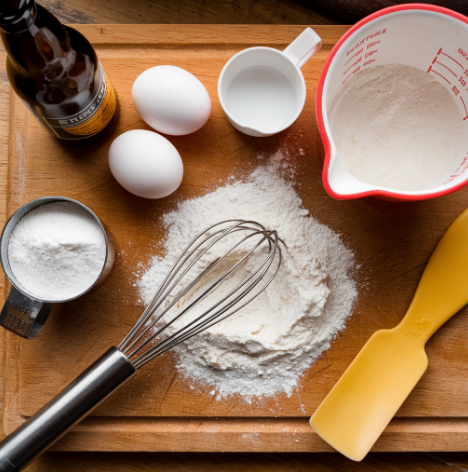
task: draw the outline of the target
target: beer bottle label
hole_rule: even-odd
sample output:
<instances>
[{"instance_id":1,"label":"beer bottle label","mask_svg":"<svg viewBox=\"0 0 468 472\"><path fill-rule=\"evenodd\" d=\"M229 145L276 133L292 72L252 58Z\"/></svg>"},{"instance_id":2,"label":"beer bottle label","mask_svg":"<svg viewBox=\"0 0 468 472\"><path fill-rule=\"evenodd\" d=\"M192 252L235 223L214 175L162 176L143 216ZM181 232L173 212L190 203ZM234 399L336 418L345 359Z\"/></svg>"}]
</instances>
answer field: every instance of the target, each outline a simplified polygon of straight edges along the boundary
<instances>
[{"instance_id":1,"label":"beer bottle label","mask_svg":"<svg viewBox=\"0 0 468 472\"><path fill-rule=\"evenodd\" d=\"M41 116L48 126L54 131L55 128L60 128L73 135L86 137L91 136L99 132L109 123L113 116L116 109L116 96L114 88L107 78L105 73L99 62L98 86L95 95L90 103L82 110L74 115L58 118L53 118Z\"/></svg>"}]
</instances>

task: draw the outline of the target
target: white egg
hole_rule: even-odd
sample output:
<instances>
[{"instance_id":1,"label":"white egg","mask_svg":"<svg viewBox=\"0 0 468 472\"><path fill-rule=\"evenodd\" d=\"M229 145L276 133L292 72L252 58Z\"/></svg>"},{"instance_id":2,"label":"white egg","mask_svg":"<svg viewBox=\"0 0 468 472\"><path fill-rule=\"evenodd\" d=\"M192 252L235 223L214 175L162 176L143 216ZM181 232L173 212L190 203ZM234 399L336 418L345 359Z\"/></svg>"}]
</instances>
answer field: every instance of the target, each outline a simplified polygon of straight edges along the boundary
<instances>
[{"instance_id":1,"label":"white egg","mask_svg":"<svg viewBox=\"0 0 468 472\"><path fill-rule=\"evenodd\" d=\"M171 194L180 186L183 176L183 164L179 153L172 143L162 136L152 131L146 130L130 130L117 137L110 146L108 155L110 170L117 181L128 191L138 196L151 199L162 198Z\"/></svg>"},{"instance_id":2,"label":"white egg","mask_svg":"<svg viewBox=\"0 0 468 472\"><path fill-rule=\"evenodd\" d=\"M176 136L189 134L199 130L207 121L211 112L211 103L209 95L203 84L192 74L178 67L167 65L162 65L151 68L142 73L134 82L132 90L132 97L133 103L139 115L149 126L162 133Z\"/></svg>"}]
</instances>

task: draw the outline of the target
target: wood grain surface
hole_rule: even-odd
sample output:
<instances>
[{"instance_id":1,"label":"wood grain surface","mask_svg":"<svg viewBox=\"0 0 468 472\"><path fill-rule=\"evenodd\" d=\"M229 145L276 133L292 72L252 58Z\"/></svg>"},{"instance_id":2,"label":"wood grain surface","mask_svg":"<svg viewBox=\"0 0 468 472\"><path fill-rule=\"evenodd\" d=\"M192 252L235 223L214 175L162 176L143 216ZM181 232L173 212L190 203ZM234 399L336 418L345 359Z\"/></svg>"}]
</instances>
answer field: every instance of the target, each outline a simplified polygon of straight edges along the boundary
<instances>
[{"instance_id":1,"label":"wood grain surface","mask_svg":"<svg viewBox=\"0 0 468 472\"><path fill-rule=\"evenodd\" d=\"M333 24L330 20L315 11L308 0L290 0L286 1L274 0L230 0L226 1L212 0L120 0L114 1L104 0L41 0L41 4L52 11L58 18L67 23L89 24L96 23L180 24L282 24L286 25Z\"/></svg>"},{"instance_id":2,"label":"wood grain surface","mask_svg":"<svg viewBox=\"0 0 468 472\"><path fill-rule=\"evenodd\" d=\"M409 305L423 268L440 237L468 202L468 189L437 200L408 203L388 202L372 199L336 202L327 195L321 183L320 139L315 121L314 100L318 78L329 50L347 28L338 26L315 26L325 46L303 69L309 96L305 109L295 124L279 135L262 139L248 137L234 130L223 113L217 97L217 80L224 63L236 52L257 43L283 49L304 29L299 26L214 26L158 25L123 26L97 25L77 28L91 40L119 97L121 112L119 122L109 135L93 143L64 143L50 136L26 110L16 96L11 97L7 216L31 199L47 195L62 195L74 198L89 206L109 229L116 247L116 266L103 286L75 301L56 307L43 331L32 342L7 334L6 346L4 423L7 433L31 415L107 349L120 341L143 310L135 285L137 274L155 257L163 254L164 227L160 223L161 217L181 201L208 193L233 177L242 178L278 153L296 171L292 182L306 207L315 218L337 231L356 256L356 277L360 295L347 328L322 357L306 372L292 396L281 395L246 402L240 395L218 400L210 387L184 378L175 367L175 359L169 354L156 359L54 447L59 450L152 451L325 451L332 450L310 428L307 420L373 332L396 325ZM168 137L183 155L185 173L181 188L168 198L154 201L134 197L117 185L108 168L107 151L111 140L128 129L147 128L132 106L130 92L134 79L148 67L169 63L182 67L201 79L212 98L212 115L201 131L184 137ZM468 328L464 310L445 325L427 346L430 368L376 445L375 450L464 450L468 439L468 400L465 396L468 378L464 364L468 351L459 335Z\"/></svg>"},{"instance_id":3,"label":"wood grain surface","mask_svg":"<svg viewBox=\"0 0 468 472\"><path fill-rule=\"evenodd\" d=\"M165 229L159 223L163 214L175 208L178 202L204 194L223 184L232 176L245 176L280 150L300 177L295 182L306 205L326 220L329 199L320 184L321 161L317 150L318 138L314 115L314 96L319 73L331 47L347 28L338 26L317 28L325 47L303 68L310 96L306 109L296 124L281 135L263 140L247 137L233 129L224 114L217 98L217 81L223 65L237 51L256 44L269 45L283 49L302 31L302 27L206 26L201 35L197 26L148 26L137 27L83 26L79 29L91 40L119 97L121 113L118 126L104 139L92 144L63 143L50 136L26 111L19 100L12 100L8 215L31 199L46 195L62 195L77 199L91 208L109 229L116 247L116 264L108 280L99 290L68 304L56 307L41 335L30 343L12 338L11 346L20 352L7 367L8 389L15 389L13 378L19 375L19 412L27 418L111 345L119 342L129 330L143 309L134 285L141 264L147 267L153 256L161 255ZM209 121L199 132L183 137L169 138L183 156L185 175L180 189L165 200L153 201L134 197L120 187L110 173L107 162L107 152L110 142L119 134L130 129L147 128L132 106L130 91L136 77L151 66L168 63L179 66L193 73L203 82L212 98L212 113ZM330 370L328 358L323 360L295 395L255 401L252 405L238 396L217 402L210 393L212 386L197 385L196 391L191 390L192 383L178 373L171 355L158 358L94 414L99 416L122 417L227 416L232 417L309 416L332 385L335 377L351 359L353 352L345 347L348 356L337 355L342 361ZM370 335L368 331L354 336L361 341ZM339 228L342 215L338 211L334 220Z\"/></svg>"},{"instance_id":4,"label":"wood grain surface","mask_svg":"<svg viewBox=\"0 0 468 472\"><path fill-rule=\"evenodd\" d=\"M195 470L234 470L238 471L257 470L272 470L365 471L377 470L382 471L453 471L468 470L468 460L465 454L434 453L428 454L370 454L363 463L353 463L337 454L147 454L69 453L51 453L46 454L27 470L34 471L98 471ZM225 23L250 23L251 12L257 9L261 10L261 16L253 16L255 22L313 24L314 13L299 4L299 14L293 19L287 13L297 8L298 3L292 2L231 1L221 5L216 1L211 11L206 12L204 6L210 2L195 0L182 0L170 3L166 2L118 0L111 3L107 0L96 0L90 3L83 0L72 0L66 4L60 1L46 0L41 3L50 8L64 21L76 23L85 22L94 23L113 22L117 23L146 22L202 23L204 19L208 22ZM8 132L9 89L4 68L0 68L0 165L6 166ZM0 178L1 193L0 218L4 218L6 190L6 172L2 171ZM0 60L4 63L5 56L2 49ZM329 22L322 18L321 23Z\"/></svg>"}]
</instances>

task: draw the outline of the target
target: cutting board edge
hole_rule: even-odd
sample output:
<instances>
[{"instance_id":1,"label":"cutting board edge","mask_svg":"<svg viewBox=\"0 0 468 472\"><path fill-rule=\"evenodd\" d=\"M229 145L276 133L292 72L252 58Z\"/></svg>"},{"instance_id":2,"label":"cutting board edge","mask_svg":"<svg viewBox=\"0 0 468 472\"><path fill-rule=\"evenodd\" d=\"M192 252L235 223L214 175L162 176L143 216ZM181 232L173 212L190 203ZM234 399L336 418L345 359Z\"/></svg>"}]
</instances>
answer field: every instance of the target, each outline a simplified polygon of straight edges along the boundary
<instances>
[{"instance_id":1,"label":"cutting board edge","mask_svg":"<svg viewBox=\"0 0 468 472\"><path fill-rule=\"evenodd\" d=\"M319 35L324 31L328 33L322 38L324 47L334 45L339 39L350 27L345 25L216 25L181 24L176 25L168 24L145 24L141 25L129 24L116 25L108 24L69 24L85 35L93 45L128 45L130 36L139 46L160 45L170 46L185 45L190 39L190 44L200 45L219 44L219 37L225 37L226 30L230 35L222 42L226 45L231 44L251 46L262 45L286 45L291 42L308 26L316 30ZM203 34L199 34L200 28L204 29ZM118 30L113 30L114 26L118 26Z\"/></svg>"},{"instance_id":2,"label":"cutting board edge","mask_svg":"<svg viewBox=\"0 0 468 472\"><path fill-rule=\"evenodd\" d=\"M242 418L216 419L196 418L161 418L149 420L146 418L112 419L101 417L93 417L84 420L50 449L56 451L153 452L331 452L335 450L324 442L310 427L307 418L291 418L285 419L258 418L254 420ZM391 422L373 448L371 452L449 452L465 452L468 439L468 418L396 418ZM13 431L23 421L17 419L8 423L9 428L6 433Z\"/></svg>"},{"instance_id":3,"label":"cutting board edge","mask_svg":"<svg viewBox=\"0 0 468 472\"><path fill-rule=\"evenodd\" d=\"M217 420L215 426L212 419L203 418L160 418L156 419L138 418L117 419L100 417L87 418L52 448L58 451L167 451L258 452L332 452L332 448L322 441L311 429L306 418L293 418L277 420L268 418L246 419L225 418ZM468 418L398 418L392 421L374 448L375 452L396 451L466 451L468 438ZM4 333L5 343L4 387L5 393L3 404L5 433L9 434L26 420L19 411L19 355L22 340L10 333ZM104 44L108 42L105 31L114 25L76 25L76 28L88 35L93 34L93 42ZM8 189L1 197L3 208L14 209L15 202L8 201ZM175 25L142 25L146 28L158 28L161 32L173 30ZM8 165L8 153L0 155L0 166ZM192 423L190 427L181 427L181 422ZM234 25L240 27L252 29L252 25ZM6 214L0 214L3 224L6 220ZM214 32L221 25L211 25ZM281 45L282 39L274 42ZM184 38L186 32L177 37ZM157 38L150 44L157 44ZM267 31L267 26L259 26ZM11 103L17 101L12 97ZM11 132L10 141L14 139ZM285 432L285 422L288 427ZM104 34L100 29L105 28ZM167 44L172 44L168 39Z\"/></svg>"}]
</instances>

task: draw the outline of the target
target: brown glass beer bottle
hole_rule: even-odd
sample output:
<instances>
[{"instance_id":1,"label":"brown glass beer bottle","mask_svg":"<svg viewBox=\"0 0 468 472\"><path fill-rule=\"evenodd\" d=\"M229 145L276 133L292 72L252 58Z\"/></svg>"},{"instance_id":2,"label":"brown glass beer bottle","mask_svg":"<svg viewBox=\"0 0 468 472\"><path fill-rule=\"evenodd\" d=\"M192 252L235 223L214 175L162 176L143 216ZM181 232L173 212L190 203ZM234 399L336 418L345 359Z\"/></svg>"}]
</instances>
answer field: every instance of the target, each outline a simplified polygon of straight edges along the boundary
<instances>
[{"instance_id":1,"label":"brown glass beer bottle","mask_svg":"<svg viewBox=\"0 0 468 472\"><path fill-rule=\"evenodd\" d=\"M95 135L104 129L111 121L116 111L118 98L102 67L92 46L84 36L72 28L63 25L48 11L33 0L0 0L0 35L8 55L6 65L9 80L13 89L41 123L58 138L69 140L83 139Z\"/></svg>"}]
</instances>

